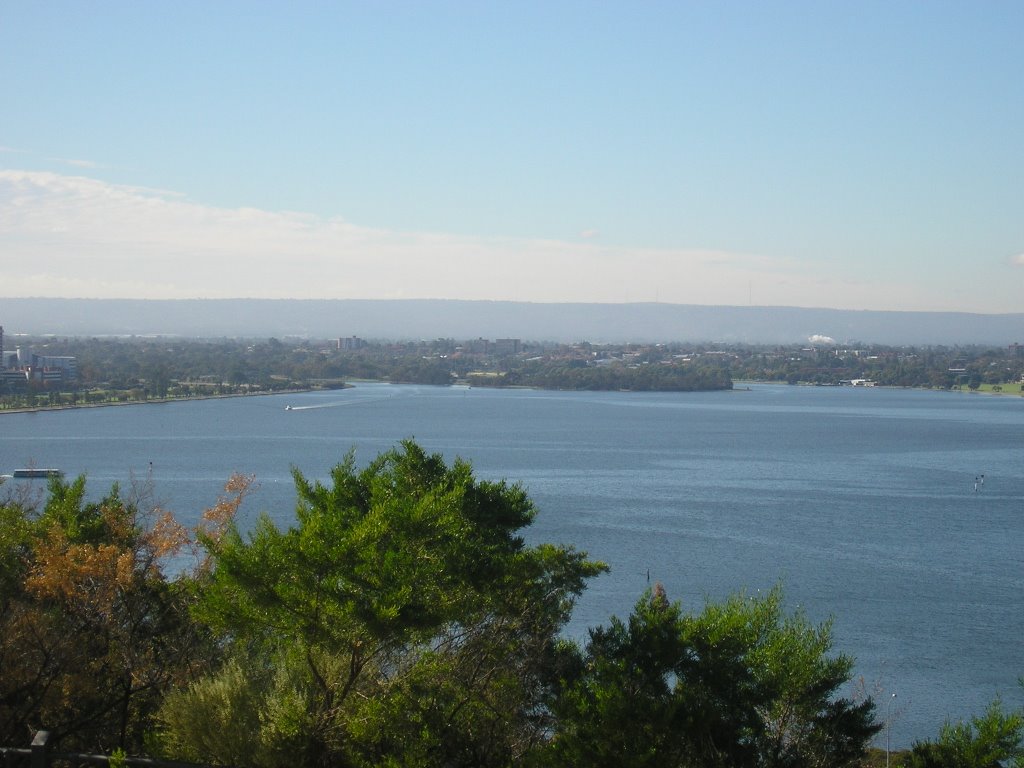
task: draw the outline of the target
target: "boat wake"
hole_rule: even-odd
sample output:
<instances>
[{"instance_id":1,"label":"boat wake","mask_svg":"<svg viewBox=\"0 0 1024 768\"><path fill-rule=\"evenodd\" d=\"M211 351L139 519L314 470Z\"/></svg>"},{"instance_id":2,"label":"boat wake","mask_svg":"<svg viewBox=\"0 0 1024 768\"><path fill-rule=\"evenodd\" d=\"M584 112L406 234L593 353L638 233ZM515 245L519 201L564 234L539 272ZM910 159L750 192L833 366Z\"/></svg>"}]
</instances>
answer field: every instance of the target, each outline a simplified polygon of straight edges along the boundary
<instances>
[{"instance_id":1,"label":"boat wake","mask_svg":"<svg viewBox=\"0 0 1024 768\"><path fill-rule=\"evenodd\" d=\"M395 395L388 395L383 397L378 397L355 399L349 399L309 405L289 405L285 406L285 410L290 411L305 411L359 405L391 399Z\"/></svg>"},{"instance_id":2,"label":"boat wake","mask_svg":"<svg viewBox=\"0 0 1024 768\"><path fill-rule=\"evenodd\" d=\"M285 410L292 411L304 411L338 407L347 405L351 405L356 401L340 401L338 402L300 406L286 406Z\"/></svg>"}]
</instances>

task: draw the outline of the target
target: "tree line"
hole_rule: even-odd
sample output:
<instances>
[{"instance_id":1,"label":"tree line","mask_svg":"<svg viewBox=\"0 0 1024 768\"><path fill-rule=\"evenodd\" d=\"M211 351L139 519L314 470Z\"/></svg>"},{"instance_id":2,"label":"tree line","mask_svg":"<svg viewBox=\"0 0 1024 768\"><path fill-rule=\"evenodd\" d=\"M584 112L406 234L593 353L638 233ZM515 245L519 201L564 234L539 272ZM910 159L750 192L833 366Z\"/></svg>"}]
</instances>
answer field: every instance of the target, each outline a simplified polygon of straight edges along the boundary
<instances>
[{"instance_id":1,"label":"tree line","mask_svg":"<svg viewBox=\"0 0 1024 768\"><path fill-rule=\"evenodd\" d=\"M796 384L836 385L854 379L868 379L881 386L977 389L984 387L1017 393L1024 391L1024 347L914 347L807 345L773 346L733 344L590 344L523 343L518 354L499 354L485 340L458 342L452 339L365 343L356 349L339 349L336 340L281 340L136 338L132 339L48 338L24 341L25 345L47 355L68 355L77 357L78 380L56 384L0 382L0 408L58 406L249 393L341 386L349 380L375 380L432 385L513 386L578 390L689 391L731 389L735 380L774 381Z\"/></svg>"},{"instance_id":2,"label":"tree line","mask_svg":"<svg viewBox=\"0 0 1024 768\"><path fill-rule=\"evenodd\" d=\"M657 585L640 595L629 616L592 629L584 643L562 635L575 601L606 566L569 546L524 541L537 509L520 486L476 479L466 461L446 461L408 440L360 468L350 453L322 484L293 469L297 502L292 524L282 527L264 514L250 531L240 530L235 517L253 479L235 476L192 531L152 503L150 488L112 489L99 501L88 501L84 479L52 478L44 496L20 486L4 488L0 516L0 744L23 745L34 729L47 728L63 750L141 754L238 766L751 766L854 766L863 764L871 741L882 727L872 698L847 691L854 660L833 650L831 627L786 609L781 588L759 596L742 594L687 610ZM974 722L947 725L935 740L922 743L900 759L913 766L988 766L1020 755L1024 721L997 703Z\"/></svg>"},{"instance_id":3,"label":"tree line","mask_svg":"<svg viewBox=\"0 0 1024 768\"><path fill-rule=\"evenodd\" d=\"M566 389L613 389L686 391L731 388L728 371L714 358L693 365L667 359L654 365L617 354L626 348L600 348L600 352L558 345L527 344L525 353L516 355L498 354L469 344L463 346L449 339L412 342L378 342L353 350L338 349L335 341L313 340L170 339L164 338L110 339L75 338L26 341L24 345L49 355L76 356L78 377L75 381L56 384L0 382L0 407L38 407L171 398L180 398L340 386L347 380L379 380L401 383L440 385L466 383L481 386L525 386Z\"/></svg>"},{"instance_id":4,"label":"tree line","mask_svg":"<svg viewBox=\"0 0 1024 768\"><path fill-rule=\"evenodd\" d=\"M836 385L845 380L869 379L882 386L915 387L941 389L977 389L984 385L1002 386L1006 391L1021 392L1024 381L1024 347L997 348L976 346L897 347L867 345L859 347L752 347L737 349L730 365L731 374L738 379L781 381L792 383Z\"/></svg>"}]
</instances>

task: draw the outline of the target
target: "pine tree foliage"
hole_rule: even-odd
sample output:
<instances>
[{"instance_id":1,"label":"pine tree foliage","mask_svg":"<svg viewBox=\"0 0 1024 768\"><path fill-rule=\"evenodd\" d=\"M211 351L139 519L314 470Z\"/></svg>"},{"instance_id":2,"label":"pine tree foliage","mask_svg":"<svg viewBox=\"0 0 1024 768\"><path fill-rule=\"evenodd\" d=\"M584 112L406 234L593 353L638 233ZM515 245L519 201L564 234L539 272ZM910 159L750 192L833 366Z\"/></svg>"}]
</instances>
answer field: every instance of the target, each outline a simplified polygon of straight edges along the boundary
<instances>
[{"instance_id":1,"label":"pine tree foliage","mask_svg":"<svg viewBox=\"0 0 1024 768\"><path fill-rule=\"evenodd\" d=\"M1024 711L1007 711L1001 700L997 698L989 706L983 715L974 717L968 722L946 722L941 728L937 740L914 743L908 764L912 768L994 768L1011 765L1020 768L1024 765Z\"/></svg>"},{"instance_id":2,"label":"pine tree foliage","mask_svg":"<svg viewBox=\"0 0 1024 768\"><path fill-rule=\"evenodd\" d=\"M227 762L238 761L204 734L210 716L229 722L259 723L244 760L253 765L381 765L399 760L403 765L510 765L540 742L549 725L543 706L559 633L587 580L604 569L569 547L526 546L520 533L536 513L521 487L475 479L468 463L456 460L450 467L409 440L359 471L351 454L331 472L329 483L314 482L294 470L298 500L295 525L283 531L265 515L247 536L230 523L219 538L203 535L212 568L199 582L196 614L232 642L232 658L251 674L243 686L231 664L168 699L163 711L164 743L171 749L187 744L195 756Z\"/></svg>"},{"instance_id":3,"label":"pine tree foliage","mask_svg":"<svg viewBox=\"0 0 1024 768\"><path fill-rule=\"evenodd\" d=\"M700 614L688 615L657 586L642 597L625 623L614 617L609 626L593 629L586 649L578 649L554 704L558 727L545 760L550 765L666 767L687 766L857 766L879 725L874 722L872 701L857 702L837 696L838 688L849 679L852 661L844 656L831 657L830 625L813 626L800 614L784 614L781 589L754 598L739 593L723 602L707 604Z\"/></svg>"}]
</instances>

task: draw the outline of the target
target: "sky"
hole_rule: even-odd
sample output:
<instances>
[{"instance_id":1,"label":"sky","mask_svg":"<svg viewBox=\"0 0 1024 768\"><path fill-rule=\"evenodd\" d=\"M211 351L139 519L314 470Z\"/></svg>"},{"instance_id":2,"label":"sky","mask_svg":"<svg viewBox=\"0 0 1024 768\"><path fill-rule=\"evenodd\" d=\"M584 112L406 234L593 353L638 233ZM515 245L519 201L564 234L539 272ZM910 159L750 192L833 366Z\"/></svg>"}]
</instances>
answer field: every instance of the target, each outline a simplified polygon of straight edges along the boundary
<instances>
[{"instance_id":1,"label":"sky","mask_svg":"<svg viewBox=\"0 0 1024 768\"><path fill-rule=\"evenodd\" d=\"M435 298L556 302L625 302L999 313L1024 311L1024 4L1014 1L619 2L562 0L350 2L0 0L0 297L116 298Z\"/></svg>"}]
</instances>

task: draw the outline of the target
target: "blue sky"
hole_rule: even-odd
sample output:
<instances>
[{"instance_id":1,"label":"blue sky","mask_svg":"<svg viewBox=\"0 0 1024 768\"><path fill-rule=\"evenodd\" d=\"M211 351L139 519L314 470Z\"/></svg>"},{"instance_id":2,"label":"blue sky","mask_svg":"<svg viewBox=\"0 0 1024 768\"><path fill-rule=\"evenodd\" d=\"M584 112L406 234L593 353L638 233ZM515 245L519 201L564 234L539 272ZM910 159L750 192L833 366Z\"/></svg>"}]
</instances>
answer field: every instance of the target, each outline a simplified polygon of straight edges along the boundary
<instances>
[{"instance_id":1,"label":"blue sky","mask_svg":"<svg viewBox=\"0 0 1024 768\"><path fill-rule=\"evenodd\" d=\"M780 305L878 309L1020 312L1024 306L1024 3L452 2L0 2L0 296L421 298Z\"/></svg>"}]
</instances>

